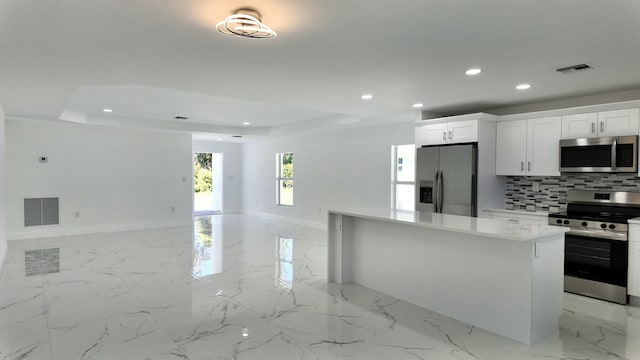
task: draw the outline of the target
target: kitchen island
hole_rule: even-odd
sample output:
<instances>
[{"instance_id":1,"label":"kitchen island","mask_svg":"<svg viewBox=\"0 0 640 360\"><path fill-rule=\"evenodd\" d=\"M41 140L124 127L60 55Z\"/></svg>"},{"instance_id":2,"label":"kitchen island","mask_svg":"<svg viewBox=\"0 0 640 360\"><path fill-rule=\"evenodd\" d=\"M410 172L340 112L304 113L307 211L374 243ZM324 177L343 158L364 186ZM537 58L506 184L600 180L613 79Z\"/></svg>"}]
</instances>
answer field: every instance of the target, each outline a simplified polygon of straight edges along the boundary
<instances>
[{"instance_id":1,"label":"kitchen island","mask_svg":"<svg viewBox=\"0 0 640 360\"><path fill-rule=\"evenodd\" d=\"M328 279L332 282L345 283L354 282L425 308L527 344L535 343L548 334L558 330L558 320L563 308L564 233L566 229L534 224L519 225L497 220L444 214L383 209L359 209L351 211L329 211L328 228Z\"/></svg>"}]
</instances>

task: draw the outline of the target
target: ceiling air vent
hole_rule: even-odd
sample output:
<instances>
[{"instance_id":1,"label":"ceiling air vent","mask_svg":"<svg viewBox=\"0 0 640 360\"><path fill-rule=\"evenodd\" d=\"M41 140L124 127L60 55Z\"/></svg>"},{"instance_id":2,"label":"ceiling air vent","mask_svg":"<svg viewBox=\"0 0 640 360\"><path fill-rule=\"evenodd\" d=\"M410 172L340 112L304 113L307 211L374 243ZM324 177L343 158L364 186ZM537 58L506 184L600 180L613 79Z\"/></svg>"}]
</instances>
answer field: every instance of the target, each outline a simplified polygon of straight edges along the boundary
<instances>
[{"instance_id":1,"label":"ceiling air vent","mask_svg":"<svg viewBox=\"0 0 640 360\"><path fill-rule=\"evenodd\" d=\"M587 64L577 64L579 65L574 65L566 67L556 69L557 72L568 74L568 73L572 73L584 71L593 69L594 68Z\"/></svg>"},{"instance_id":2,"label":"ceiling air vent","mask_svg":"<svg viewBox=\"0 0 640 360\"><path fill-rule=\"evenodd\" d=\"M237 138L241 138L244 136L240 135L232 135L232 137Z\"/></svg>"}]
</instances>

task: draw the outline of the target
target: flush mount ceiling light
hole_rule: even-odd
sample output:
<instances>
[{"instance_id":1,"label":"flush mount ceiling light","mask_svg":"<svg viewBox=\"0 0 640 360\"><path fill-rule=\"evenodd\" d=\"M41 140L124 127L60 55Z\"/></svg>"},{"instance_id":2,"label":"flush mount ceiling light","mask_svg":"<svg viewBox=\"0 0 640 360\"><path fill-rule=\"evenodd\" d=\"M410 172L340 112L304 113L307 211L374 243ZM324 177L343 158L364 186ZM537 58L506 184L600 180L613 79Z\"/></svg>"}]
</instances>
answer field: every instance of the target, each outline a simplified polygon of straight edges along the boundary
<instances>
[{"instance_id":1,"label":"flush mount ceiling light","mask_svg":"<svg viewBox=\"0 0 640 360\"><path fill-rule=\"evenodd\" d=\"M422 108L424 105L421 103L415 103L411 106L414 108Z\"/></svg>"},{"instance_id":2,"label":"flush mount ceiling light","mask_svg":"<svg viewBox=\"0 0 640 360\"><path fill-rule=\"evenodd\" d=\"M107 113L111 113L113 110L109 108L105 108L104 107L103 112Z\"/></svg>"},{"instance_id":3,"label":"flush mount ceiling light","mask_svg":"<svg viewBox=\"0 0 640 360\"><path fill-rule=\"evenodd\" d=\"M365 100L369 100L373 98L373 95L369 94L363 94L362 96L361 94L361 99Z\"/></svg>"},{"instance_id":4,"label":"flush mount ceiling light","mask_svg":"<svg viewBox=\"0 0 640 360\"><path fill-rule=\"evenodd\" d=\"M520 84L516 86L516 89L519 90L526 90L532 87L530 86L532 85L525 83L521 84Z\"/></svg>"},{"instance_id":5,"label":"flush mount ceiling light","mask_svg":"<svg viewBox=\"0 0 640 360\"><path fill-rule=\"evenodd\" d=\"M242 125L247 126L251 125L250 124L249 122L243 122Z\"/></svg>"},{"instance_id":6,"label":"flush mount ceiling light","mask_svg":"<svg viewBox=\"0 0 640 360\"><path fill-rule=\"evenodd\" d=\"M476 75L481 73L482 71L482 69L478 68L471 68L465 71L466 76L467 75Z\"/></svg>"},{"instance_id":7,"label":"flush mount ceiling light","mask_svg":"<svg viewBox=\"0 0 640 360\"><path fill-rule=\"evenodd\" d=\"M257 10L247 7L243 7L234 11L234 13L216 25L216 29L221 33L226 35L243 37L248 38L273 38L277 36L277 33L268 26L261 22L261 15Z\"/></svg>"}]
</instances>

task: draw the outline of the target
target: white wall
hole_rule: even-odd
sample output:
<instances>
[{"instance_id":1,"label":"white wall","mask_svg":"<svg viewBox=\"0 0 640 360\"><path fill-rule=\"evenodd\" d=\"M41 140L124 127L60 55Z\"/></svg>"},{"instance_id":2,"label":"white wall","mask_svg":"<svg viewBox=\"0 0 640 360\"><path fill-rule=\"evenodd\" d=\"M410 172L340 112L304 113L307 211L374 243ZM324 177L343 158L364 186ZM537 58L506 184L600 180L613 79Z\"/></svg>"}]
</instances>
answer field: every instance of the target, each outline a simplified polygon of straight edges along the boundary
<instances>
[{"instance_id":1,"label":"white wall","mask_svg":"<svg viewBox=\"0 0 640 360\"><path fill-rule=\"evenodd\" d=\"M1 276L5 256L7 243L6 244L5 223L6 216L5 195L5 159L6 155L5 142L5 113L0 105L0 274Z\"/></svg>"},{"instance_id":2,"label":"white wall","mask_svg":"<svg viewBox=\"0 0 640 360\"><path fill-rule=\"evenodd\" d=\"M241 144L235 143L226 143L210 140L193 139L193 153L201 152L218 153L223 153L223 204L222 211L225 213L238 213L242 212L242 199L241 195L242 189L242 180L241 176L242 172L242 148Z\"/></svg>"},{"instance_id":3,"label":"white wall","mask_svg":"<svg viewBox=\"0 0 640 360\"><path fill-rule=\"evenodd\" d=\"M391 144L414 144L414 123L417 115L410 113L398 117L393 124L373 127L357 128L312 134L284 136L260 142L247 143L243 145L243 200L244 212L266 214L290 218L317 225L326 222L326 209L342 209L348 207L389 207L391 195ZM294 152L294 207L276 206L276 156L277 152Z\"/></svg>"},{"instance_id":4,"label":"white wall","mask_svg":"<svg viewBox=\"0 0 640 360\"><path fill-rule=\"evenodd\" d=\"M189 223L192 216L192 165L191 136L187 134L168 133L54 122L46 123L41 122L7 121L6 126L7 141L7 234L9 239L172 226ZM23 199L29 197L60 197L60 225L23 227ZM42 163L38 161L40 156L49 156L48 163Z\"/></svg>"}]
</instances>

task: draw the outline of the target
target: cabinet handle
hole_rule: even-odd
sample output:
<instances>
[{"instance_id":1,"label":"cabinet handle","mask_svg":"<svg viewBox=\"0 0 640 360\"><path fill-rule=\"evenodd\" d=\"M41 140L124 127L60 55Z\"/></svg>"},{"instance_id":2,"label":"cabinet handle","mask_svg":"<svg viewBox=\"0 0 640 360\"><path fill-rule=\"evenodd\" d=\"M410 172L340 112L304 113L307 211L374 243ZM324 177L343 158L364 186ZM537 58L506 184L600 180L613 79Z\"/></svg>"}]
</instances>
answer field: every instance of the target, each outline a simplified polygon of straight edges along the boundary
<instances>
[{"instance_id":1,"label":"cabinet handle","mask_svg":"<svg viewBox=\"0 0 640 360\"><path fill-rule=\"evenodd\" d=\"M528 165L528 171L531 171L531 163L529 160Z\"/></svg>"},{"instance_id":2,"label":"cabinet handle","mask_svg":"<svg viewBox=\"0 0 640 360\"><path fill-rule=\"evenodd\" d=\"M600 124L600 132L603 133L604 133L604 121L601 121Z\"/></svg>"},{"instance_id":3,"label":"cabinet handle","mask_svg":"<svg viewBox=\"0 0 640 360\"><path fill-rule=\"evenodd\" d=\"M446 140L446 131L444 131L443 134L443 140L447 141Z\"/></svg>"},{"instance_id":4,"label":"cabinet handle","mask_svg":"<svg viewBox=\"0 0 640 360\"><path fill-rule=\"evenodd\" d=\"M592 122L591 131L594 135L595 133L595 124L596 123Z\"/></svg>"},{"instance_id":5,"label":"cabinet handle","mask_svg":"<svg viewBox=\"0 0 640 360\"><path fill-rule=\"evenodd\" d=\"M525 162L521 161L521 172L524 172L524 163Z\"/></svg>"},{"instance_id":6,"label":"cabinet handle","mask_svg":"<svg viewBox=\"0 0 640 360\"><path fill-rule=\"evenodd\" d=\"M452 131L449 131L449 139L452 140Z\"/></svg>"}]
</instances>

